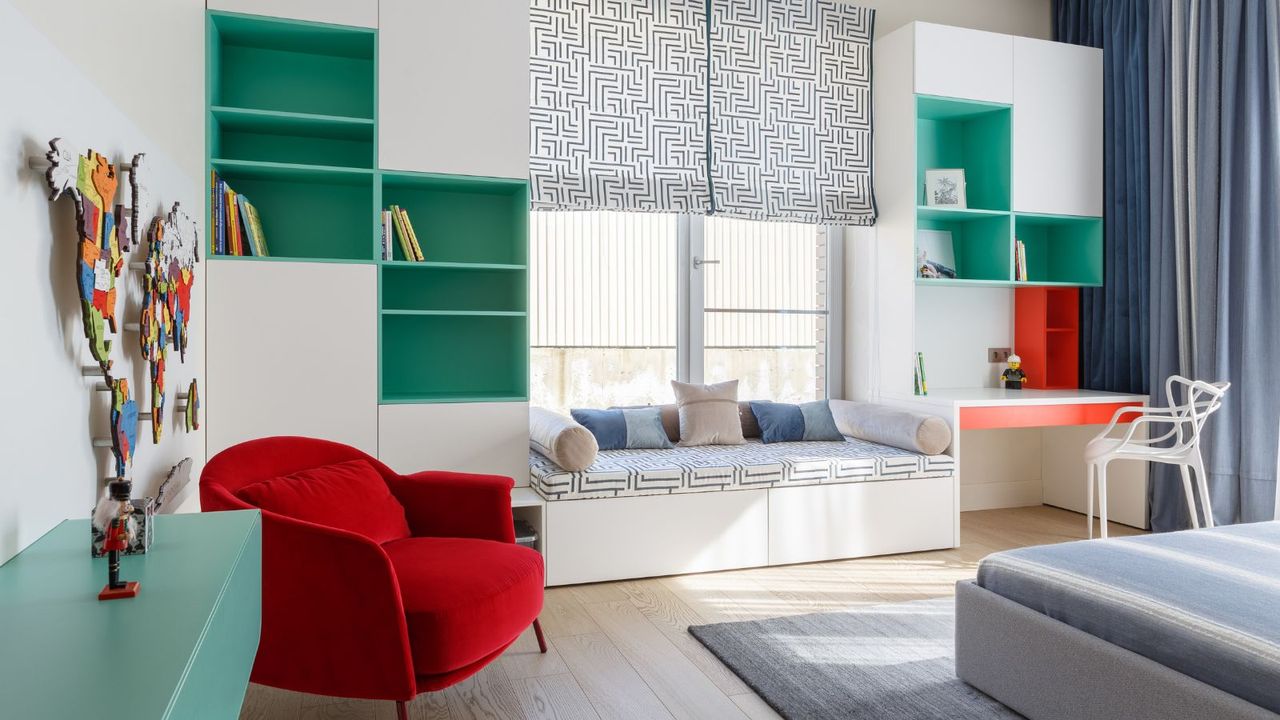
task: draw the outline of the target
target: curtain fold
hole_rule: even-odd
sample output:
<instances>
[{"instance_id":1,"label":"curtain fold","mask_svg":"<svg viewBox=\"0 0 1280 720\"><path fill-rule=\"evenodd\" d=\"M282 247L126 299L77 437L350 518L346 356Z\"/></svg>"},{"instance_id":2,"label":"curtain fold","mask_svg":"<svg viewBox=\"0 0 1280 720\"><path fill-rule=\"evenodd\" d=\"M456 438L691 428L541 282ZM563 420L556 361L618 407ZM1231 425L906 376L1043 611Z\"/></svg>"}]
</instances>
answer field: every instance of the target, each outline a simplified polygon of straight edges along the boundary
<instances>
[{"instance_id":1,"label":"curtain fold","mask_svg":"<svg viewBox=\"0 0 1280 720\"><path fill-rule=\"evenodd\" d=\"M1102 48L1104 57L1104 284L1100 288L1081 288L1080 383L1083 388L1105 391L1147 393L1149 385L1150 211L1147 50L1148 4L1145 0L1057 0L1054 10L1054 34L1057 41Z\"/></svg>"},{"instance_id":2,"label":"curtain fold","mask_svg":"<svg viewBox=\"0 0 1280 720\"><path fill-rule=\"evenodd\" d=\"M871 45L874 11L833 0L531 0L530 207L549 210L607 210L709 213L776 221L869 225L876 219L871 172Z\"/></svg>"}]
</instances>

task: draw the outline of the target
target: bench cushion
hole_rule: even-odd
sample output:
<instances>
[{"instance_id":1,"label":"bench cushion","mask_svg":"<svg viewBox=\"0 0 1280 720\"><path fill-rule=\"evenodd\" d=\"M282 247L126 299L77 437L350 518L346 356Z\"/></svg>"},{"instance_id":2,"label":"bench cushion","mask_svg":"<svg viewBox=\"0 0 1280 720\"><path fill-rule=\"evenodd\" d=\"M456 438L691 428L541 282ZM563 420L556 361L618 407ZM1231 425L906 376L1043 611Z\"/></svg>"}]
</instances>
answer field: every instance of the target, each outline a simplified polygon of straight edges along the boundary
<instances>
[{"instance_id":1,"label":"bench cushion","mask_svg":"<svg viewBox=\"0 0 1280 720\"><path fill-rule=\"evenodd\" d=\"M928 456L848 437L844 442L824 441L764 444L752 439L741 445L679 447L663 450L602 450L588 469L571 473L535 451L530 452L531 486L548 501L756 489L760 488L950 476L954 473L954 459L948 456Z\"/></svg>"}]
</instances>

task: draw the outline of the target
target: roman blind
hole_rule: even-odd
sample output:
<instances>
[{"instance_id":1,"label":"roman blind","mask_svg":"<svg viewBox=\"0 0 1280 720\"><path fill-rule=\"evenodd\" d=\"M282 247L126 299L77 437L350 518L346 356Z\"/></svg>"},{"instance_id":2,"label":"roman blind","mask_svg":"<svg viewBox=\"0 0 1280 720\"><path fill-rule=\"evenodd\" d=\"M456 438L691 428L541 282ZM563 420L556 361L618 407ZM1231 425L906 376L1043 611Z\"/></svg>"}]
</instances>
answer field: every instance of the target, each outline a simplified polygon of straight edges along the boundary
<instances>
[{"instance_id":1,"label":"roman blind","mask_svg":"<svg viewBox=\"0 0 1280 720\"><path fill-rule=\"evenodd\" d=\"M873 225L875 208L871 178L871 45L874 11L832 0L532 0L530 207L553 210L637 210L684 213L718 213L735 217L815 223Z\"/></svg>"}]
</instances>

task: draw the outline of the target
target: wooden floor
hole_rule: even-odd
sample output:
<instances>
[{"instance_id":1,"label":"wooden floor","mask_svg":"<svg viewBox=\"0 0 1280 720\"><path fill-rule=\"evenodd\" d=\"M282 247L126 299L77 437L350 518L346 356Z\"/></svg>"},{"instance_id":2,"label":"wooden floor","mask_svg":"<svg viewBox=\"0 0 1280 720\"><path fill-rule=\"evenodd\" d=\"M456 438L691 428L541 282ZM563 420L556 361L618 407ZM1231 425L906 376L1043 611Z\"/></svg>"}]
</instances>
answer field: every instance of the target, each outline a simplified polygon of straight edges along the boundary
<instances>
[{"instance_id":1,"label":"wooden floor","mask_svg":"<svg viewBox=\"0 0 1280 720\"><path fill-rule=\"evenodd\" d=\"M474 677L444 691L421 696L410 705L412 720L537 718L623 720L648 718L715 719L779 717L685 631L691 624L763 618L951 595L956 580L974 577L978 560L996 550L1081 539L1087 530L1083 516L1047 506L962 513L962 547L950 550L802 565L745 570L548 589L541 619L549 641L549 653L540 656L531 630L525 633L501 658ZM241 718L283 720L395 720L393 702L351 701L289 692L251 685ZM1138 534L1137 529L1111 524L1112 535Z\"/></svg>"}]
</instances>

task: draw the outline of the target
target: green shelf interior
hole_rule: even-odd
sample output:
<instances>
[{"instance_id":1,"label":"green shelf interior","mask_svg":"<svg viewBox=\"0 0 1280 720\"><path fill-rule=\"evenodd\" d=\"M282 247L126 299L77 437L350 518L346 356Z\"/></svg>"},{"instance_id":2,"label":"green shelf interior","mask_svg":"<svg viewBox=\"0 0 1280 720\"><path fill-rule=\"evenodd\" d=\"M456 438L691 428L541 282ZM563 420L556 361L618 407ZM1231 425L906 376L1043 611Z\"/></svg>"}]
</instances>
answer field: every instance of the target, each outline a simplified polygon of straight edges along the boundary
<instances>
[{"instance_id":1,"label":"green shelf interior","mask_svg":"<svg viewBox=\"0 0 1280 720\"><path fill-rule=\"evenodd\" d=\"M374 205L372 174L332 173L285 169L265 171L256 167L241 168L215 165L220 175L234 191L245 196L257 209L270 256L278 258L345 260L371 262L373 258L370 236L371 209Z\"/></svg>"},{"instance_id":2,"label":"green shelf interior","mask_svg":"<svg viewBox=\"0 0 1280 720\"><path fill-rule=\"evenodd\" d=\"M482 178L382 172L382 206L398 205L407 212L426 260L431 261L465 263L493 263L523 265L527 258L527 183L523 180ZM393 242L393 260L405 260L397 242Z\"/></svg>"},{"instance_id":3,"label":"green shelf interior","mask_svg":"<svg viewBox=\"0 0 1280 720\"><path fill-rule=\"evenodd\" d=\"M526 274L522 271L430 267L390 266L384 265L381 269L382 310L472 311L525 312L527 303Z\"/></svg>"},{"instance_id":4,"label":"green shelf interior","mask_svg":"<svg viewBox=\"0 0 1280 720\"><path fill-rule=\"evenodd\" d=\"M951 233L956 265L957 280L984 281L1010 281L1012 277L1012 249L1010 230L1010 217L1006 214L985 214L979 215L961 214L956 216L939 219L932 216L917 218L917 229L941 230Z\"/></svg>"},{"instance_id":5,"label":"green shelf interior","mask_svg":"<svg viewBox=\"0 0 1280 720\"><path fill-rule=\"evenodd\" d=\"M917 201L919 205L927 205L925 193L925 171L929 169L961 168L965 170L967 203L969 208L1006 211L1010 209L1011 189L1011 110L1009 106L939 97L917 96Z\"/></svg>"},{"instance_id":6,"label":"green shelf interior","mask_svg":"<svg viewBox=\"0 0 1280 720\"><path fill-rule=\"evenodd\" d=\"M524 316L424 315L383 314L381 321L381 402L440 402L523 399L527 396L527 320Z\"/></svg>"},{"instance_id":7,"label":"green shelf interior","mask_svg":"<svg viewBox=\"0 0 1280 720\"><path fill-rule=\"evenodd\" d=\"M376 34L373 30L214 12L210 12L210 49L212 57L209 92L211 105L261 110L270 110L372 119L375 113L375 74Z\"/></svg>"},{"instance_id":8,"label":"green shelf interior","mask_svg":"<svg viewBox=\"0 0 1280 720\"><path fill-rule=\"evenodd\" d=\"M1014 237L1025 244L1028 282L1067 283L1085 285L1102 284L1103 222L1101 218L1016 214L1014 224Z\"/></svg>"},{"instance_id":9,"label":"green shelf interior","mask_svg":"<svg viewBox=\"0 0 1280 720\"><path fill-rule=\"evenodd\" d=\"M374 165L374 125L372 120L216 107L212 109L210 151L213 157L235 160L249 160L371 169Z\"/></svg>"}]
</instances>

